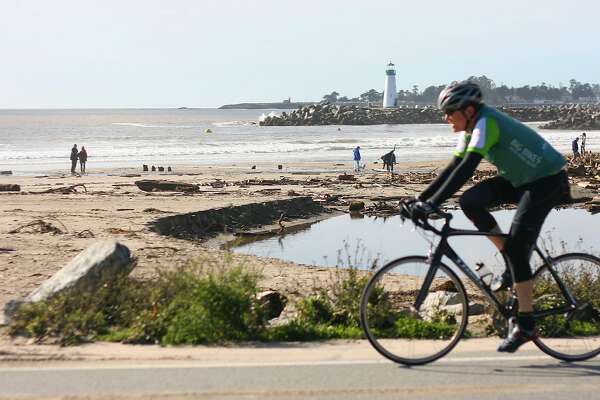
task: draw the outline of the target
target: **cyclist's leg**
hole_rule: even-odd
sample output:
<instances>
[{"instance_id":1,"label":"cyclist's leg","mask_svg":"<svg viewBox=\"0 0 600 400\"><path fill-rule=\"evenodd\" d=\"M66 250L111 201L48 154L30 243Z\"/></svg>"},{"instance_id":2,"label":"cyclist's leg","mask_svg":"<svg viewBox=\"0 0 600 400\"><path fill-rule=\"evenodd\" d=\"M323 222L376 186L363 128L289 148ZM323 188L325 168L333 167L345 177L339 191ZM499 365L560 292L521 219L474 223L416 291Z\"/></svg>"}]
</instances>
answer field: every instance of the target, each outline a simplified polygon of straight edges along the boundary
<instances>
[{"instance_id":1,"label":"cyclist's leg","mask_svg":"<svg viewBox=\"0 0 600 400\"><path fill-rule=\"evenodd\" d=\"M566 173L562 172L556 175L540 179L521 189L521 196L515 216L505 246L508 263L515 281L515 288L519 302L517 321L517 327L500 346L497 350L511 352L516 351L518 347L530 339L534 332L533 307L532 303L533 289L531 269L529 263L531 252L545 219L554 206L560 203L564 198L569 189Z\"/></svg>"},{"instance_id":2,"label":"cyclist's leg","mask_svg":"<svg viewBox=\"0 0 600 400\"><path fill-rule=\"evenodd\" d=\"M466 215L480 231L501 232L495 219L487 209L490 207L508 203L516 203L518 200L518 194L515 188L511 185L509 181L501 177L494 177L481 182L475 185L463 193L459 200L460 207ZM503 239L499 237L490 236L488 237L501 252L503 249Z\"/></svg>"},{"instance_id":3,"label":"cyclist's leg","mask_svg":"<svg viewBox=\"0 0 600 400\"><path fill-rule=\"evenodd\" d=\"M569 192L569 185L565 171L558 174L540 179L519 189L519 203L505 245L505 252L517 284L530 281L532 276L529 261L532 249L536 241L542 226L549 212L564 199ZM531 304L523 303L520 298L519 305L530 309Z\"/></svg>"}]
</instances>

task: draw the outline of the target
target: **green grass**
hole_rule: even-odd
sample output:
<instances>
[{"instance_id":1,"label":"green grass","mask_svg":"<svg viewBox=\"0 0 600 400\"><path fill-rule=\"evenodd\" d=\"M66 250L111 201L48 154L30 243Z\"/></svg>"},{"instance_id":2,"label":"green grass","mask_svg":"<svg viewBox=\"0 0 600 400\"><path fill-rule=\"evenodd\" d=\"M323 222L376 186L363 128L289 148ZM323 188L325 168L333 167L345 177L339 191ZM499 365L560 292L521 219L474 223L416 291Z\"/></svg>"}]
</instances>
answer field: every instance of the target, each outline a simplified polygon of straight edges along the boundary
<instances>
[{"instance_id":1,"label":"green grass","mask_svg":"<svg viewBox=\"0 0 600 400\"><path fill-rule=\"evenodd\" d=\"M370 275L354 268L333 269L331 283L325 288L313 289L313 294L298 300L294 305L297 312L293 318L273 323L267 319L263 303L258 300L260 274L243 266L233 266L228 258L216 264L203 261L197 261L178 268L158 271L158 277L149 281L139 281L130 277L121 277L95 290L68 290L44 302L22 305L13 317L9 330L11 334L34 338L39 342L55 341L65 346L94 341L109 341L129 343L155 343L163 345L198 344L220 344L253 341L305 341L335 339L358 339L364 337L359 322L359 308L360 296ZM429 322L395 314L384 290L375 290L370 301L377 328L384 335L407 338L447 338L456 330L452 318L439 317Z\"/></svg>"}]
</instances>

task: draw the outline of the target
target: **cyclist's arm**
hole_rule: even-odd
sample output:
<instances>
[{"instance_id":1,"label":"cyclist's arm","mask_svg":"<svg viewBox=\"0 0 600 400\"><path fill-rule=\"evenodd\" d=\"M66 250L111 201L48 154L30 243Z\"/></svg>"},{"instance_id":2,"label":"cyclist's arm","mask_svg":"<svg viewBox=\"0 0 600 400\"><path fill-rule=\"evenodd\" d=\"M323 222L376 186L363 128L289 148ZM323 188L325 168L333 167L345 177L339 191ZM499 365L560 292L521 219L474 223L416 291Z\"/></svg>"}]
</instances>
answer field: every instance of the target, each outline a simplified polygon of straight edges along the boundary
<instances>
[{"instance_id":1,"label":"cyclist's arm","mask_svg":"<svg viewBox=\"0 0 600 400\"><path fill-rule=\"evenodd\" d=\"M456 168L454 169L449 177L443 185L429 200L433 205L437 207L450 197L464 185L473 174L477 167L483 157L481 154L473 152L467 152L464 158Z\"/></svg>"},{"instance_id":2,"label":"cyclist's arm","mask_svg":"<svg viewBox=\"0 0 600 400\"><path fill-rule=\"evenodd\" d=\"M417 196L420 201L425 201L429 200L431 196L435 194L461 162L462 158L455 155L450 162L445 168L429 185L421 194Z\"/></svg>"}]
</instances>

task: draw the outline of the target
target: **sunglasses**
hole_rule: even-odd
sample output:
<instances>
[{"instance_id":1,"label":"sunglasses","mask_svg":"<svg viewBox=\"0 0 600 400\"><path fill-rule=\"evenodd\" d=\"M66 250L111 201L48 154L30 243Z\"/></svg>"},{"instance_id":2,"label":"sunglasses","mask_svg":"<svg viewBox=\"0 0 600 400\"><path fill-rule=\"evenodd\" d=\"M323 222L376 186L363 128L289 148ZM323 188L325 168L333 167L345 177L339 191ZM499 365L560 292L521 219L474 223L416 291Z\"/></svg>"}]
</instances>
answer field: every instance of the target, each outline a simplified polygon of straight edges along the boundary
<instances>
[{"instance_id":1,"label":"sunglasses","mask_svg":"<svg viewBox=\"0 0 600 400\"><path fill-rule=\"evenodd\" d=\"M446 108L448 109L444 109L443 112L445 116L449 116L456 112L461 110L457 108Z\"/></svg>"}]
</instances>

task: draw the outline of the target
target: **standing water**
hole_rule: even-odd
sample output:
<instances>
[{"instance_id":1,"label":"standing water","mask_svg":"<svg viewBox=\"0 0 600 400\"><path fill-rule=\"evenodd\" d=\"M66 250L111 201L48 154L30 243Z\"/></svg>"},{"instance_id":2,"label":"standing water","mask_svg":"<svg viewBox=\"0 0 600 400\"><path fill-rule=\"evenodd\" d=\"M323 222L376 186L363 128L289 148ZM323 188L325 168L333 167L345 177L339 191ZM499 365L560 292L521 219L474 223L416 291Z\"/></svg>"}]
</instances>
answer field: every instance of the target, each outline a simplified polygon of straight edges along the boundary
<instances>
[{"instance_id":1,"label":"standing water","mask_svg":"<svg viewBox=\"0 0 600 400\"><path fill-rule=\"evenodd\" d=\"M416 229L410 220L403 223L399 216L384 218L367 217L354 219L349 215L341 215L314 224L304 231L278 237L273 237L234 248L234 252L281 259L303 264L323 266L349 266L364 268L382 264L393 259L409 255L426 255L430 246L429 241L438 242L437 237L431 233ZM587 211L579 209L559 209L551 212L543 227L538 244L548 249L553 256L568 251L582 251L596 254L600 249L597 226L600 221L600 214L592 215ZM468 265L474 267L476 262L483 262L495 269L503 268L502 259L489 240L482 236L452 237L449 242ZM508 231L515 210L504 210L493 213L503 231ZM475 229L461 211L454 211L451 227L463 229ZM442 221L434 221L433 224L439 226Z\"/></svg>"}]
</instances>

